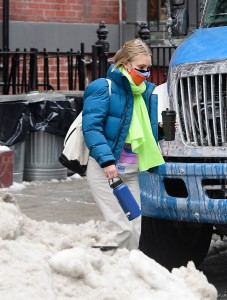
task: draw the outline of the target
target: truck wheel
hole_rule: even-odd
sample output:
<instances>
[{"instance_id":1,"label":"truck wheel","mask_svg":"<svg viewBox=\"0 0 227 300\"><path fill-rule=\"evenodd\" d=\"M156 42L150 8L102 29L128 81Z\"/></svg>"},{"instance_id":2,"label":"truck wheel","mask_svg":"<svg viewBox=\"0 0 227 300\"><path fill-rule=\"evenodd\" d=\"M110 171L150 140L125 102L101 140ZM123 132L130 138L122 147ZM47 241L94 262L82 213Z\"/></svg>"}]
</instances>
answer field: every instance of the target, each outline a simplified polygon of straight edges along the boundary
<instances>
[{"instance_id":1,"label":"truck wheel","mask_svg":"<svg viewBox=\"0 0 227 300\"><path fill-rule=\"evenodd\" d=\"M208 252L212 236L213 228L212 224L184 222L151 218L143 216L142 219L142 229L139 248L142 252L170 270L174 267L186 266L188 262L192 260L196 266L200 265L206 256L207 252Z\"/></svg>"}]
</instances>

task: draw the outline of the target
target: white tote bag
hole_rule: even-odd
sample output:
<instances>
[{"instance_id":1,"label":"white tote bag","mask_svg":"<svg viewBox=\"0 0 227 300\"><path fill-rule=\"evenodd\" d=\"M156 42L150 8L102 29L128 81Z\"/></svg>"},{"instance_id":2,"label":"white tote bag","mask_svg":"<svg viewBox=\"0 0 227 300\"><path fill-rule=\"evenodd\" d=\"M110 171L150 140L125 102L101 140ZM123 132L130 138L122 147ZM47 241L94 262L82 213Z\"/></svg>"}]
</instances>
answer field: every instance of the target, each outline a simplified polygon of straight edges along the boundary
<instances>
[{"instance_id":1,"label":"white tote bag","mask_svg":"<svg viewBox=\"0 0 227 300\"><path fill-rule=\"evenodd\" d=\"M84 141L84 139L82 129L82 111L77 117L70 127L64 140L64 148L62 153L60 157L59 158L59 162L64 166L70 170L75 173L77 173L82 176L85 175L86 170L89 156L89 151Z\"/></svg>"},{"instance_id":2,"label":"white tote bag","mask_svg":"<svg viewBox=\"0 0 227 300\"><path fill-rule=\"evenodd\" d=\"M86 172L89 155L89 150L85 144L82 129L82 112L81 112L74 121L71 125L68 131L64 140L64 148L59 158L59 162L69 170L82 176L84 176ZM106 79L108 83L109 87L109 95L111 95L111 81L110 79Z\"/></svg>"}]
</instances>

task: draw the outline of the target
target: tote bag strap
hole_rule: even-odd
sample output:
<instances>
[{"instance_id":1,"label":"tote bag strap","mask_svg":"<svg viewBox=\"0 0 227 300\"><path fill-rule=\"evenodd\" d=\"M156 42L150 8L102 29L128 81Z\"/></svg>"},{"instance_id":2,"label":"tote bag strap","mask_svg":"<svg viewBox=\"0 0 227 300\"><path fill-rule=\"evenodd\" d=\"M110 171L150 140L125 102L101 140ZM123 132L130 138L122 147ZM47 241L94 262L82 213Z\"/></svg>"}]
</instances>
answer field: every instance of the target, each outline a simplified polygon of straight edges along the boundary
<instances>
[{"instance_id":1,"label":"tote bag strap","mask_svg":"<svg viewBox=\"0 0 227 300\"><path fill-rule=\"evenodd\" d=\"M108 78L105 79L107 80L109 87L109 96L112 94L111 89L111 83L112 83L110 79Z\"/></svg>"}]
</instances>

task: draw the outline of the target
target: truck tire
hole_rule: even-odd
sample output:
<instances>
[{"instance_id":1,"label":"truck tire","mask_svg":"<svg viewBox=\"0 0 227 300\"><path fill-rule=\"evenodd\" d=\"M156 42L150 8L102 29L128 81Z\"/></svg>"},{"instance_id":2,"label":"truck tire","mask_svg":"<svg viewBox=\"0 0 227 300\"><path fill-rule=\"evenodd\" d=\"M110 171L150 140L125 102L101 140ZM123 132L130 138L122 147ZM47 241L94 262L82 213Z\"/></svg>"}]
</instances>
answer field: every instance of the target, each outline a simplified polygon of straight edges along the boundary
<instances>
[{"instance_id":1,"label":"truck tire","mask_svg":"<svg viewBox=\"0 0 227 300\"><path fill-rule=\"evenodd\" d=\"M139 249L145 254L170 270L175 267L186 266L189 261L193 261L197 267L202 263L209 249L212 236L213 228L212 224L184 222L151 218L143 216L142 219L142 228Z\"/></svg>"}]
</instances>

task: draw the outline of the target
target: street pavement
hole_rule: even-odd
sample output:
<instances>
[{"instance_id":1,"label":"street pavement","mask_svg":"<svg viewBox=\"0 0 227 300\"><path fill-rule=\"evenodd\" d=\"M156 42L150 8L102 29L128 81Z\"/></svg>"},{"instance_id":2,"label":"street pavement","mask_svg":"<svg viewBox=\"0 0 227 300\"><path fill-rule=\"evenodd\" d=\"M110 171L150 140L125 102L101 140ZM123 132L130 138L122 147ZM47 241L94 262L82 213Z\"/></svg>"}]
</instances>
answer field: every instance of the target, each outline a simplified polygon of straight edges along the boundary
<instances>
[{"instance_id":1,"label":"street pavement","mask_svg":"<svg viewBox=\"0 0 227 300\"><path fill-rule=\"evenodd\" d=\"M30 218L39 221L45 220L49 222L56 222L68 224L73 223L77 224L84 223L92 219L95 220L104 220L100 212L100 211L95 203L87 183L86 177L78 177L78 178L68 177L68 180L56 181L57 180L47 181L36 181L28 183L23 183L24 188L20 189L15 188L7 190L14 195L18 202L21 212Z\"/></svg>"}]
</instances>

